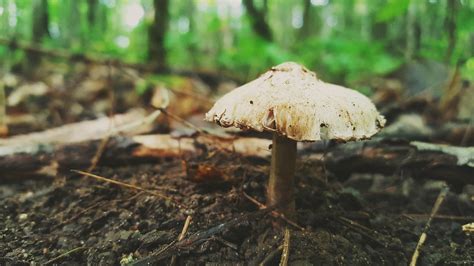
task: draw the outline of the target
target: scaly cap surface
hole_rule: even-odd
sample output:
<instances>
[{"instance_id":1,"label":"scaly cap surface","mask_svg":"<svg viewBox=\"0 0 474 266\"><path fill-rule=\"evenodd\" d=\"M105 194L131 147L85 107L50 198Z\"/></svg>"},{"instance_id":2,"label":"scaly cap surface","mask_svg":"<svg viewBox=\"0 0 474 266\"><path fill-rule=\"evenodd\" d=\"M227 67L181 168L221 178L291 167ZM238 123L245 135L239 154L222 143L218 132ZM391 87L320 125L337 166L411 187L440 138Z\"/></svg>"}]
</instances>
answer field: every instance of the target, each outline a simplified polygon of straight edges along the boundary
<instances>
[{"instance_id":1,"label":"scaly cap surface","mask_svg":"<svg viewBox=\"0 0 474 266\"><path fill-rule=\"evenodd\" d=\"M218 100L206 115L206 120L216 123L224 127L237 127L243 129L252 129L258 131L273 131L297 141L315 141L325 139L351 140L366 139L377 133L385 125L385 118L379 114L371 100L357 91L340 86L323 82L317 78L315 73L294 62L286 62L272 68L258 78L228 93Z\"/></svg>"}]
</instances>

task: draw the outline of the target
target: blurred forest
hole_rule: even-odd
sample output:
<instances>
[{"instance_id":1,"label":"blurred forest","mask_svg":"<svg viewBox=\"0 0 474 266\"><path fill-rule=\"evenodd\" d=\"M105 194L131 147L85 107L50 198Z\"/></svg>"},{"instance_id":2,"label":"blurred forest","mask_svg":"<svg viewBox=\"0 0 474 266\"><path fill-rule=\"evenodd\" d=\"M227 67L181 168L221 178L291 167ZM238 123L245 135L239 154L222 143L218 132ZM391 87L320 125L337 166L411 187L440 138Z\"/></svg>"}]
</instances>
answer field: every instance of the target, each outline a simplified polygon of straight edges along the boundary
<instances>
[{"instance_id":1,"label":"blurred forest","mask_svg":"<svg viewBox=\"0 0 474 266\"><path fill-rule=\"evenodd\" d=\"M61 0L0 0L0 207L0 265L236 265L398 265L474 265L474 0ZM321 80L346 86L368 95L388 123L373 139L357 142L321 141L292 146L298 156L294 186L297 216L287 220L267 198L267 178L271 171L272 133L223 128L203 120L216 99L284 61L295 61L316 72ZM351 97L346 103L334 99L345 118L334 123L356 131L356 126L366 124L369 119L353 123L350 117L361 117ZM264 110L274 119L279 104ZM328 124L320 123L320 133L329 132ZM289 122L296 112L281 113ZM278 222L285 225L284 232L275 226Z\"/></svg>"},{"instance_id":2,"label":"blurred forest","mask_svg":"<svg viewBox=\"0 0 474 266\"><path fill-rule=\"evenodd\" d=\"M474 1L466 0L459 1L369 0L303 0L295 1L273 0L112 0L0 0L0 57L3 71L8 71L24 59L23 50L13 48L20 43L53 50L61 49L77 56L85 54L94 58L115 58L130 63L149 64L158 69L203 70L218 73L225 73L244 81L254 77L269 67L288 60L297 61L315 70L326 80L351 85L368 93L368 79L392 73L405 63L414 61L428 63L428 68L443 66L458 67L464 78L474 80ZM28 67L35 66L36 57L30 55Z\"/></svg>"}]
</instances>

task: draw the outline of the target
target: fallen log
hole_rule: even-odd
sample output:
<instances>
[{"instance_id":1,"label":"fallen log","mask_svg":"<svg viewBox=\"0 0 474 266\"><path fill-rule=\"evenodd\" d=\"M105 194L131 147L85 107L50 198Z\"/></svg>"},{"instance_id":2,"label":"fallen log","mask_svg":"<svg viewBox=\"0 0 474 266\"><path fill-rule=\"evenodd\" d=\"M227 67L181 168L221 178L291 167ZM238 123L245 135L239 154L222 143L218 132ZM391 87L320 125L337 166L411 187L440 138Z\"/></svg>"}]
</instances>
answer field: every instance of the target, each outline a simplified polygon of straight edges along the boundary
<instances>
[{"instance_id":1,"label":"fallen log","mask_svg":"<svg viewBox=\"0 0 474 266\"><path fill-rule=\"evenodd\" d=\"M139 109L135 109L123 114L119 114L112 117L105 117L92 120L69 124L39 132L30 133L30 134L19 135L4 139L0 139L0 156L18 153L34 154L37 149L39 153L43 149L50 149L49 145L71 143L102 139L110 135L119 134L125 134L134 135L147 132L153 127L148 122L150 116L155 119L153 115L146 116L145 110Z\"/></svg>"},{"instance_id":2,"label":"fallen log","mask_svg":"<svg viewBox=\"0 0 474 266\"><path fill-rule=\"evenodd\" d=\"M454 185L474 184L474 148L458 147L420 142L394 141L375 139L369 141L338 144L325 150L305 147L300 153L305 154L319 154L316 160L323 160L327 169L341 179L347 178L354 173L378 173L386 175L397 175L401 173L405 176L417 179L430 179L443 180ZM168 134L124 136L112 136L106 146L98 165L119 165L159 161L165 158L187 158L215 150L236 153L245 156L266 157L270 155L269 146L271 141L266 139L244 137L226 138L202 134L196 137L187 137L175 138ZM53 176L59 171L68 171L72 169L85 169L91 164L91 159L97 151L101 143L101 139L94 139L76 143L49 144L35 143L23 146L22 150L10 149L10 154L0 153L0 179L14 179L20 176L48 175ZM308 160L314 160L311 155ZM0 148L6 150L8 146ZM320 155L325 152L325 156Z\"/></svg>"},{"instance_id":3,"label":"fallen log","mask_svg":"<svg viewBox=\"0 0 474 266\"><path fill-rule=\"evenodd\" d=\"M354 142L336 146L332 148L327 152L324 160L326 164L327 169L340 178L347 178L353 173L378 173L386 175L401 175L418 179L431 179L442 180L454 185L474 184L474 147L458 147L420 142L415 142L401 141L397 142L386 140L373 140L364 142Z\"/></svg>"},{"instance_id":4,"label":"fallen log","mask_svg":"<svg viewBox=\"0 0 474 266\"><path fill-rule=\"evenodd\" d=\"M108 142L100 161L99 165L105 165L114 166L134 163L155 162L167 158L186 158L190 156L197 156L211 149L237 153L247 156L265 157L271 154L267 147L271 144L270 140L255 138L245 138L227 139L205 135L194 138L188 137L177 139L168 134L158 134L154 135L126 136L114 136ZM101 140L96 139L77 143L55 144L33 144L28 147L24 147L21 151L10 149L13 153L0 155L0 179L14 179L20 176L35 176L40 175L55 176L58 171L68 171L72 169L80 169L87 168L91 163L91 159L99 148Z\"/></svg>"}]
</instances>

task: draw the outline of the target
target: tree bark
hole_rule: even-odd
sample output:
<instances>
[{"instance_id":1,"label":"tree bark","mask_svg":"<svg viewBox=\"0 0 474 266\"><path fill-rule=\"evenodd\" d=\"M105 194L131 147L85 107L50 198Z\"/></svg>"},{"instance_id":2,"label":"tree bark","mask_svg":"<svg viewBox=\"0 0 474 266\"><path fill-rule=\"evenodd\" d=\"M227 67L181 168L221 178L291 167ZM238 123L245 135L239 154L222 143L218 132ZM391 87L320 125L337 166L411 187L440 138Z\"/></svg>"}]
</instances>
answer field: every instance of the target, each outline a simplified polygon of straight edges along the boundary
<instances>
[{"instance_id":1,"label":"tree bark","mask_svg":"<svg viewBox=\"0 0 474 266\"><path fill-rule=\"evenodd\" d=\"M253 0L243 0L243 3L248 13L252 26L253 30L262 38L268 41L272 41L273 38L272 35L271 29L269 25L266 20L266 0L264 3L264 8L261 10L257 9Z\"/></svg>"},{"instance_id":2,"label":"tree bark","mask_svg":"<svg viewBox=\"0 0 474 266\"><path fill-rule=\"evenodd\" d=\"M48 5L47 0L34 0L32 7L33 11L32 24L32 42L39 45L44 38L49 36L49 32L48 28L49 24ZM41 58L38 54L34 53L26 53L27 59L25 63L24 69L27 76L32 76L36 69L40 63Z\"/></svg>"},{"instance_id":3,"label":"tree bark","mask_svg":"<svg viewBox=\"0 0 474 266\"><path fill-rule=\"evenodd\" d=\"M321 28L321 19L319 14L319 10L318 10L311 4L311 0L304 0L303 19L303 24L298 34L300 39L304 39L312 35L318 36L316 35L318 35Z\"/></svg>"},{"instance_id":4,"label":"tree bark","mask_svg":"<svg viewBox=\"0 0 474 266\"><path fill-rule=\"evenodd\" d=\"M149 29L149 39L148 43L149 57L149 62L153 65L158 69L163 69L167 67L166 57L167 53L165 45L165 39L168 28L169 20L169 0L154 0L153 3L155 11L154 20L152 24Z\"/></svg>"},{"instance_id":5,"label":"tree bark","mask_svg":"<svg viewBox=\"0 0 474 266\"><path fill-rule=\"evenodd\" d=\"M87 16L89 27L93 28L95 26L97 18L98 4L99 4L98 0L87 0L88 7L87 12Z\"/></svg>"},{"instance_id":6,"label":"tree bark","mask_svg":"<svg viewBox=\"0 0 474 266\"><path fill-rule=\"evenodd\" d=\"M456 20L456 16L458 8L458 1L456 0L449 0L451 1L447 1L447 15L445 18L445 31L447 32L448 38L448 45L445 57L445 62L449 63L450 60L456 44L456 27L457 29Z\"/></svg>"},{"instance_id":7,"label":"tree bark","mask_svg":"<svg viewBox=\"0 0 474 266\"><path fill-rule=\"evenodd\" d=\"M49 36L49 32L48 28L49 24L48 5L47 0L35 0L33 3L33 13L32 38L33 42L38 43L45 37Z\"/></svg>"}]
</instances>

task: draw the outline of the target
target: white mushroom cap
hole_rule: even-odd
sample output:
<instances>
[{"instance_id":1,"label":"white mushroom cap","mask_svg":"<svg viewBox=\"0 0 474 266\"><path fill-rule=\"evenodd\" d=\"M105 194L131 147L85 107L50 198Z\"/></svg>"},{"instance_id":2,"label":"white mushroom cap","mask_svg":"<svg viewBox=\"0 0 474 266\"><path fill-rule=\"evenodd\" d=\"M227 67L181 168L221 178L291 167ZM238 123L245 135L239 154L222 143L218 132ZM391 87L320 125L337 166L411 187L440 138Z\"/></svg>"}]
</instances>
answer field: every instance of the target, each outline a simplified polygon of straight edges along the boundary
<instances>
[{"instance_id":1,"label":"white mushroom cap","mask_svg":"<svg viewBox=\"0 0 474 266\"><path fill-rule=\"evenodd\" d=\"M317 78L315 73L294 62L287 62L272 68L258 78L228 93L218 100L206 115L206 120L215 122L224 127L234 126L243 129L252 129L258 131L273 131L297 141L316 141L324 139L353 140L368 138L377 133L385 124L385 118L379 114L371 100L357 91L340 86L323 82Z\"/></svg>"}]
</instances>

